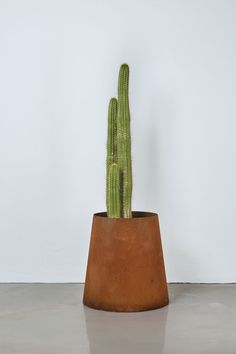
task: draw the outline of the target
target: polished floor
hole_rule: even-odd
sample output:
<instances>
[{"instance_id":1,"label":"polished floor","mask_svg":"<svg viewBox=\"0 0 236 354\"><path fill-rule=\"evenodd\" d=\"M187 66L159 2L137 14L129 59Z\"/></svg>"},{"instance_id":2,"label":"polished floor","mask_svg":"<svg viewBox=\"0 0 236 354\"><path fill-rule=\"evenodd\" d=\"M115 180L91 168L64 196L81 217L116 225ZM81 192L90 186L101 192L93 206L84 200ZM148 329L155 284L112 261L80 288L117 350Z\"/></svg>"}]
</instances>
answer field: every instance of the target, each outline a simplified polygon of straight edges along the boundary
<instances>
[{"instance_id":1,"label":"polished floor","mask_svg":"<svg viewBox=\"0 0 236 354\"><path fill-rule=\"evenodd\" d=\"M236 284L222 285L210 284L169 284L170 305L159 310L137 313L112 313L90 309L83 306L82 301L83 285L79 284L0 284L0 354L142 354L236 354Z\"/></svg>"}]
</instances>

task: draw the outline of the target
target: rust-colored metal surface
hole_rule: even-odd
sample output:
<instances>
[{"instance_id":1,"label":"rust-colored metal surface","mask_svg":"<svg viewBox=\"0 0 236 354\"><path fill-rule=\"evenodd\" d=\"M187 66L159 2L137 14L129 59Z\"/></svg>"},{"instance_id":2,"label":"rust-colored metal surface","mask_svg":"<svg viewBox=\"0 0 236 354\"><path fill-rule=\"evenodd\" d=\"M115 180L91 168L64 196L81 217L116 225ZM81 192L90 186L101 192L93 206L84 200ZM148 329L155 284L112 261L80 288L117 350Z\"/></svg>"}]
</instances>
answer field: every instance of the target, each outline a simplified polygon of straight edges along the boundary
<instances>
[{"instance_id":1,"label":"rust-colored metal surface","mask_svg":"<svg viewBox=\"0 0 236 354\"><path fill-rule=\"evenodd\" d=\"M158 215L154 213L138 212L133 212L133 219L116 219L106 217L106 213L102 213L94 214L87 269L83 301L84 304L92 308L113 311L126 312L150 310L162 307L168 304L169 301L164 264L159 226Z\"/></svg>"}]
</instances>

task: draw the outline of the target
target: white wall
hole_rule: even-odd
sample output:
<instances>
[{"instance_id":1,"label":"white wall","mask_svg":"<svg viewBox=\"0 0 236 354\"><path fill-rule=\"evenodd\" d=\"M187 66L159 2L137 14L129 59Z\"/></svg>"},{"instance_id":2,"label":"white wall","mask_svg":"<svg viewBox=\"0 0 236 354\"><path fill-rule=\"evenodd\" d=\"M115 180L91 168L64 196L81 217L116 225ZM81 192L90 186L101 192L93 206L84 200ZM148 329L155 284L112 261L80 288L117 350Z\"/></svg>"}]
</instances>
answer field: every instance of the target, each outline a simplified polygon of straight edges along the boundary
<instances>
[{"instance_id":1,"label":"white wall","mask_svg":"<svg viewBox=\"0 0 236 354\"><path fill-rule=\"evenodd\" d=\"M232 0L155 0L130 1L26 0L0 0L0 241L0 282L80 282L84 280L92 214L105 209L105 156L107 104L110 97L116 94L118 68L123 61L129 63L131 70L130 95L132 122L134 186L133 208L159 212L168 281L231 282L236 281L236 184L235 151L236 147L236 2Z\"/></svg>"}]
</instances>

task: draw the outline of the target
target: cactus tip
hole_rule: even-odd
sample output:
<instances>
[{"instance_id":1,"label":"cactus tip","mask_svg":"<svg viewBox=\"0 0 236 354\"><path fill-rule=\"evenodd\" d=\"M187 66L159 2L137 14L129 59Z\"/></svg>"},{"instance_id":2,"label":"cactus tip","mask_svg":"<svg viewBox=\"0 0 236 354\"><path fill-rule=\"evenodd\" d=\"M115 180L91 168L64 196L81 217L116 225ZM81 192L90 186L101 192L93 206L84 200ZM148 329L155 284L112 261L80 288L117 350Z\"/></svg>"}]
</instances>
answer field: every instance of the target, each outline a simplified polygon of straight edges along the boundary
<instances>
[{"instance_id":1,"label":"cactus tip","mask_svg":"<svg viewBox=\"0 0 236 354\"><path fill-rule=\"evenodd\" d=\"M117 98L116 97L112 97L110 100L110 103L114 103L113 104L117 102Z\"/></svg>"},{"instance_id":2,"label":"cactus tip","mask_svg":"<svg viewBox=\"0 0 236 354\"><path fill-rule=\"evenodd\" d=\"M121 68L125 69L129 69L129 67L127 63L123 63L121 66Z\"/></svg>"},{"instance_id":3,"label":"cactus tip","mask_svg":"<svg viewBox=\"0 0 236 354\"><path fill-rule=\"evenodd\" d=\"M121 73L125 75L129 75L129 68L128 64L124 63L120 66L120 75Z\"/></svg>"}]
</instances>

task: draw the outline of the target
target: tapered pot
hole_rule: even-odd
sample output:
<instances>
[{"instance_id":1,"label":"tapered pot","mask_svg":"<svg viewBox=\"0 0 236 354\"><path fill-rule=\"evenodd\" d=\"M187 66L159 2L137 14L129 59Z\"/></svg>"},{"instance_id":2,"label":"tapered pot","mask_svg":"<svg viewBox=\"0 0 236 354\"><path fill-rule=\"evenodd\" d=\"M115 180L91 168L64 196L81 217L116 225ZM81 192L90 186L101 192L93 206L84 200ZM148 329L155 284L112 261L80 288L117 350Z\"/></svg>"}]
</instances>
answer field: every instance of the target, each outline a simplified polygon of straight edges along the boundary
<instances>
[{"instance_id":1,"label":"tapered pot","mask_svg":"<svg viewBox=\"0 0 236 354\"><path fill-rule=\"evenodd\" d=\"M111 311L125 312L140 311L155 309L165 306L169 302L159 225L158 215L154 213L142 212L133 212L133 217L129 219L119 218L108 218L105 213L100 213L94 214L87 267L86 279L84 291L83 303L92 308Z\"/></svg>"}]
</instances>

